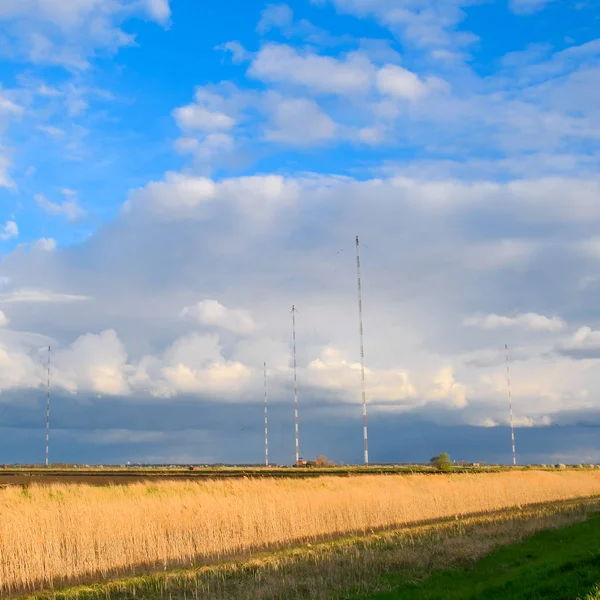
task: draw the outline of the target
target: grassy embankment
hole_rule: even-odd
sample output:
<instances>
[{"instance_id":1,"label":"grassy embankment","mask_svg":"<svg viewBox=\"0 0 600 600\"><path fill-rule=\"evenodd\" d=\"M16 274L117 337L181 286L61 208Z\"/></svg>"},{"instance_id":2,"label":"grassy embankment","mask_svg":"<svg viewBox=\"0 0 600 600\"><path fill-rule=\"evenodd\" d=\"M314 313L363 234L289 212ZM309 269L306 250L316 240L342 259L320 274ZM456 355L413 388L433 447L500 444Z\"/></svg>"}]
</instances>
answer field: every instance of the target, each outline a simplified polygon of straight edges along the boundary
<instances>
[{"instance_id":1,"label":"grassy embankment","mask_svg":"<svg viewBox=\"0 0 600 600\"><path fill-rule=\"evenodd\" d=\"M391 566L423 562L432 565L445 553L440 548L466 547L471 556L480 556L496 544L520 539L527 532L562 524L581 516L581 511L541 508L465 521L461 516L600 494L600 480L594 472L519 472L470 475L406 476L325 477L314 480L248 480L162 483L100 488L89 486L38 486L0 490L0 590L3 594L105 578L136 572L221 562L233 556L246 558L258 552L299 545L350 534L368 535L361 540L321 544L297 564L293 550L261 558L261 566L207 568L213 575L212 590L220 587L213 581L236 581L237 570L248 571L258 582L274 577L279 582L276 589L288 589L280 580L293 581L295 576L286 577L286 569L298 567L301 580L303 560L312 564L311 572L326 590L332 581L351 587L360 587L361 574L386 572ZM415 530L368 536L372 531L452 518L452 525L438 523ZM198 597L237 597L230 593L224 596L198 596L203 584L196 582L188 591ZM295 597L272 595L262 597Z\"/></svg>"},{"instance_id":2,"label":"grassy embankment","mask_svg":"<svg viewBox=\"0 0 600 600\"><path fill-rule=\"evenodd\" d=\"M361 598L372 600L473 600L477 599L496 600L540 599L551 600L600 600L600 514L594 514L588 521L576 524L564 529L540 532L521 544L498 549L481 560L472 567L438 572L420 582L410 581L400 573L384 578L386 586L392 588L389 592L362 595Z\"/></svg>"}]
</instances>

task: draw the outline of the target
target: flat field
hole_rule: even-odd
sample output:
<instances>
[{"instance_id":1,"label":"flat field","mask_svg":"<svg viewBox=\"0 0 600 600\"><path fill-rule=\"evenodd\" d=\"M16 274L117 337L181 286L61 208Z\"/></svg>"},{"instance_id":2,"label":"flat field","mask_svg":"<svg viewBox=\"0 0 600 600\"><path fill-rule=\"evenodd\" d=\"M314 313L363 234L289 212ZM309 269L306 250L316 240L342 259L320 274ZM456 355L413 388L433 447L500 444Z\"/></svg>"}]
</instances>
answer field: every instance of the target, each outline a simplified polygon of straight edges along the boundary
<instances>
[{"instance_id":1,"label":"flat field","mask_svg":"<svg viewBox=\"0 0 600 600\"><path fill-rule=\"evenodd\" d=\"M0 491L0 593L6 594L57 586L144 571L205 564L237 556L352 534L361 534L419 523L431 522L541 503L600 495L600 475L591 471L537 472L532 470L499 473L434 475L367 475L359 477L323 477L316 479L240 479L224 481L162 482L103 487L80 485L31 486L26 488L10 487Z\"/></svg>"},{"instance_id":2,"label":"flat field","mask_svg":"<svg viewBox=\"0 0 600 600\"><path fill-rule=\"evenodd\" d=\"M325 475L344 477L369 474L393 474L432 473L436 470L429 465L393 465L345 466L298 468L275 466L198 466L191 469L187 467L162 467L158 466L146 467L92 466L52 467L10 466L0 466L0 486L65 483L77 483L102 486L109 485L129 484L137 482L162 480L183 481L237 479L246 477L283 479L313 478ZM502 466L476 467L465 466L452 468L455 473L498 472L516 469ZM554 467L547 467L546 470L554 471Z\"/></svg>"},{"instance_id":3,"label":"flat field","mask_svg":"<svg viewBox=\"0 0 600 600\"><path fill-rule=\"evenodd\" d=\"M597 583L600 579L600 520L597 515L600 505L599 499L581 499L522 508L507 509L496 514L442 521L435 524L415 526L256 554L244 560L232 560L201 567L175 570L30 595L29 600L166 600L365 600L406 598L435 599L500 600L599 600ZM548 530L543 536L530 538ZM581 525L569 530L574 523Z\"/></svg>"}]
</instances>

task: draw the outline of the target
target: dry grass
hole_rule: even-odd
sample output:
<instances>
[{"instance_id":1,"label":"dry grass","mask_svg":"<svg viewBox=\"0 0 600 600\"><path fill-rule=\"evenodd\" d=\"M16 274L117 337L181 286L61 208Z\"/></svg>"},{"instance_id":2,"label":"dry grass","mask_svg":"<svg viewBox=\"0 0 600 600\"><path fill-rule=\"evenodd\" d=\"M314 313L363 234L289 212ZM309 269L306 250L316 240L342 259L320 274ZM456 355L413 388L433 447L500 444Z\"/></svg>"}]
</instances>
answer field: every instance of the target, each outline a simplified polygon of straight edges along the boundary
<instances>
[{"instance_id":1,"label":"dry grass","mask_svg":"<svg viewBox=\"0 0 600 600\"><path fill-rule=\"evenodd\" d=\"M325 477L314 480L243 480L194 483L171 482L102 488L69 485L0 490L0 592L30 589L151 568L200 563L246 552L310 541L351 532L360 533L429 520L600 494L600 476L592 472L569 472L555 473L531 471L472 475L365 476L346 479Z\"/></svg>"},{"instance_id":2,"label":"dry grass","mask_svg":"<svg viewBox=\"0 0 600 600\"><path fill-rule=\"evenodd\" d=\"M35 594L28 600L130 600L135 597L150 600L298 600L323 600L371 597L374 592L394 589L400 577L402 581L420 582L438 569L472 564L499 546L520 542L537 531L561 528L586 519L588 514L600 508L599 500L584 499L522 509L510 509L492 517L484 516L448 521L440 524L411 527L402 530L381 532L361 537L344 538L333 542L324 542L258 555L244 561L227 561L216 565L131 578L90 586L81 586L58 592Z\"/></svg>"}]
</instances>

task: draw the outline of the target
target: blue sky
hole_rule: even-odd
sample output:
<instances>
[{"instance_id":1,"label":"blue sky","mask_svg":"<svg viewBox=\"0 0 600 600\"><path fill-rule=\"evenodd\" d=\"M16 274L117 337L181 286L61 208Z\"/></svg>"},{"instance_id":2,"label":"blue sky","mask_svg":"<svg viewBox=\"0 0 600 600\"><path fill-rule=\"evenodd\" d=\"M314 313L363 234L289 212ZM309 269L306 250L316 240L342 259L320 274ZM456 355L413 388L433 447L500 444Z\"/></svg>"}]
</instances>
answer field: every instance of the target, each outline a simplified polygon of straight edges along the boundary
<instances>
[{"instance_id":1,"label":"blue sky","mask_svg":"<svg viewBox=\"0 0 600 600\"><path fill-rule=\"evenodd\" d=\"M223 3L189 0L5 0L0 7L0 304L0 462L36 460L44 417L39 348L50 343L54 349L55 460L259 461L261 420L249 417L260 409L263 359L268 361L273 403L281 432L292 431L290 306L299 307L299 381L306 456L316 454L334 423L340 443L326 450L337 460L360 461L360 420L353 241L357 233L364 239L367 384L375 460L427 459L431 448L408 451L389 430L394 422L402 440L418 429L466 459L508 461L506 393L502 349L507 342L513 350L516 415L524 462L600 461L600 447L588 432L600 422L598 408L600 214L600 12L593 1L529 0L299 0L285 4L253 1ZM293 455L283 436L273 458L286 463ZM167 407L175 416L166 432L162 425ZM190 410L213 417L196 421Z\"/></svg>"}]
</instances>

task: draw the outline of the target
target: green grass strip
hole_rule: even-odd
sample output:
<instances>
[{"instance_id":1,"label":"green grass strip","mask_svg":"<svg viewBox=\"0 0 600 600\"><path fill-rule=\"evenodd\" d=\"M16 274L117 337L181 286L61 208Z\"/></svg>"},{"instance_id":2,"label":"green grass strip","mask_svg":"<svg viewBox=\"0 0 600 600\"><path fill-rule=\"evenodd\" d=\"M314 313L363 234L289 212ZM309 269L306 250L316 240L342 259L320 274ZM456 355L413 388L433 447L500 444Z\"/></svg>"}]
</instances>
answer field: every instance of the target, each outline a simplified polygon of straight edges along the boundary
<instances>
[{"instance_id":1,"label":"green grass strip","mask_svg":"<svg viewBox=\"0 0 600 600\"><path fill-rule=\"evenodd\" d=\"M600 515L594 515L584 522L559 530L541 532L520 544L497 549L471 567L434 573L420 581L407 581L401 576L387 576L380 587L394 587L393 591L378 593L361 597L375 600L424 600L428 599L445 600L593 600L600 599Z\"/></svg>"}]
</instances>

